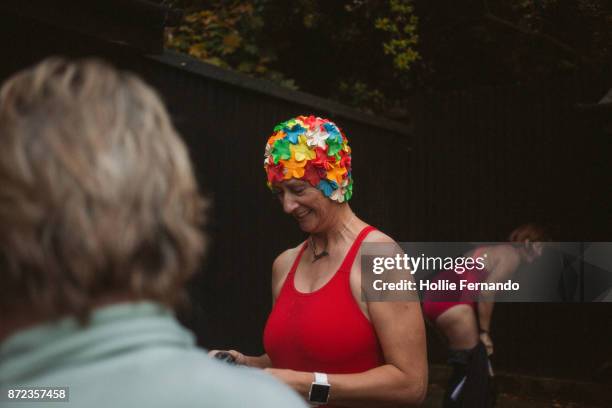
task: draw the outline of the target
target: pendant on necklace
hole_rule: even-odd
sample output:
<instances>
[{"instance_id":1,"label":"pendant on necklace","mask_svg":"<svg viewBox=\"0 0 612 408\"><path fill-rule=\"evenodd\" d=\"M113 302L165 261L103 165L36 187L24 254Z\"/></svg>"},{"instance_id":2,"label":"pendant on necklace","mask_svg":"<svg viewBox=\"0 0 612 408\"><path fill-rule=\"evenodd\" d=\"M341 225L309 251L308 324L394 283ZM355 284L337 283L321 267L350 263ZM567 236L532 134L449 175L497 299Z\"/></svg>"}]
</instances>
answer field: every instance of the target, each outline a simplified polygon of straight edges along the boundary
<instances>
[{"instance_id":1,"label":"pendant on necklace","mask_svg":"<svg viewBox=\"0 0 612 408\"><path fill-rule=\"evenodd\" d=\"M323 251L318 254L316 253L317 247L311 235L310 240L310 245L313 257L312 263L313 263L324 257L330 255L327 251L327 243L324 248Z\"/></svg>"},{"instance_id":2,"label":"pendant on necklace","mask_svg":"<svg viewBox=\"0 0 612 408\"><path fill-rule=\"evenodd\" d=\"M313 251L313 258L314 258L312 262L313 263L324 257L329 255L329 253L325 250L324 249L321 253L317 254L316 255Z\"/></svg>"}]
</instances>

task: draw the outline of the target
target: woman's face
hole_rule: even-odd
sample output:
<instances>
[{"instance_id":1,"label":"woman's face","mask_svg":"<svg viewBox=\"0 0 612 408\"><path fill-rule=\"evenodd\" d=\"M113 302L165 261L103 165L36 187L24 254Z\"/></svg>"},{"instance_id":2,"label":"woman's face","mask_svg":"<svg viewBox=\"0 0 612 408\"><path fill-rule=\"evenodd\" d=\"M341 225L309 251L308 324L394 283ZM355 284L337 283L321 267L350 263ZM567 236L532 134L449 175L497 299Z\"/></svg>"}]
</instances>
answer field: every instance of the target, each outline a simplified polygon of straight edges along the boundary
<instances>
[{"instance_id":1,"label":"woman's face","mask_svg":"<svg viewBox=\"0 0 612 408\"><path fill-rule=\"evenodd\" d=\"M520 249L520 252L522 260L527 263L531 263L541 256L543 251L543 242L531 242L530 243L528 239Z\"/></svg>"},{"instance_id":2,"label":"woman's face","mask_svg":"<svg viewBox=\"0 0 612 408\"><path fill-rule=\"evenodd\" d=\"M273 185L273 190L276 194L283 208L284 212L294 217L303 231L311 233L322 230L333 209L334 203L323 195L322 192L310 185L308 182L296 179L290 179Z\"/></svg>"}]
</instances>

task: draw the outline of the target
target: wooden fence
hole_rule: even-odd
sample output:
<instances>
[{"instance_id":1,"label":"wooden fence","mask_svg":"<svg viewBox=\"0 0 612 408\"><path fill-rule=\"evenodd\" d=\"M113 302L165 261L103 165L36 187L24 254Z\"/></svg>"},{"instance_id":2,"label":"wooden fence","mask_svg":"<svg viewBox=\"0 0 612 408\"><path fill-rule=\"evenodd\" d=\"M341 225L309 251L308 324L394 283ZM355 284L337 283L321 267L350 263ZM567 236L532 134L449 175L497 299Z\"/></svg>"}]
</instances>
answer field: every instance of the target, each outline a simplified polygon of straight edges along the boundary
<instances>
[{"instance_id":1,"label":"wooden fence","mask_svg":"<svg viewBox=\"0 0 612 408\"><path fill-rule=\"evenodd\" d=\"M596 101L611 84L594 75L552 80L543 84L419 95L414 97L414 113L409 126L365 115L335 103L217 69L170 52L154 56L144 56L131 49L11 15L0 15L0 32L3 36L0 79L49 55L96 56L138 73L159 90L190 150L200 184L213 202L208 224L209 250L199 278L191 284L192 312L183 319L196 333L201 344L207 347L231 347L253 354L261 352L261 333L271 306L270 267L275 256L287 247L296 245L305 237L267 191L262 163L264 143L276 123L302 113L323 115L335 120L348 136L353 149L355 192L351 205L358 215L400 241L470 241L503 240L514 226L529 219L555 225L561 240L610 240L608 162L610 144L597 127L574 110L575 103ZM498 304L494 322L498 368L542 375L588 378L607 357L612 330L610 305ZM444 360L442 344L431 335L431 361Z\"/></svg>"}]
</instances>

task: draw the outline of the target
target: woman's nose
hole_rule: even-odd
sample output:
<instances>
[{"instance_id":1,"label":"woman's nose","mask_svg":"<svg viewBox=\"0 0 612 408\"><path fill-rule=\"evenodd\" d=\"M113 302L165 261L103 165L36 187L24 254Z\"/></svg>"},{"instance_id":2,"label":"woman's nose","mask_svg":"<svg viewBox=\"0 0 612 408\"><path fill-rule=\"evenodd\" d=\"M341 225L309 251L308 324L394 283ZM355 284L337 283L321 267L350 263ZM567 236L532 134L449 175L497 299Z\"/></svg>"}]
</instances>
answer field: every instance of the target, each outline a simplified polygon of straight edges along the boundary
<instances>
[{"instance_id":1,"label":"woman's nose","mask_svg":"<svg viewBox=\"0 0 612 408\"><path fill-rule=\"evenodd\" d=\"M290 194L284 194L282 198L282 203L283 209L285 213L290 214L298 207L298 205L294 199L292 198Z\"/></svg>"}]
</instances>

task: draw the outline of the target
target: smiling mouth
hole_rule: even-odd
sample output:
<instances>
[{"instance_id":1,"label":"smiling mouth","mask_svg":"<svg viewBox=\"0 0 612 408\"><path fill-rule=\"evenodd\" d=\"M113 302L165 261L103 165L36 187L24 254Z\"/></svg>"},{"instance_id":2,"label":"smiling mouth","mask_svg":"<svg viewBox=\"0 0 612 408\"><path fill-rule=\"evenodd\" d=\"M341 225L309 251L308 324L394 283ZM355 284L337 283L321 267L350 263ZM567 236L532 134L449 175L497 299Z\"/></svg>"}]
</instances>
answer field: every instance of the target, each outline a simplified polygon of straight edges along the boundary
<instances>
[{"instance_id":1,"label":"smiling mouth","mask_svg":"<svg viewBox=\"0 0 612 408\"><path fill-rule=\"evenodd\" d=\"M302 219L308 215L312 212L312 210L308 210L308 211L297 213L294 216L298 221Z\"/></svg>"}]
</instances>

